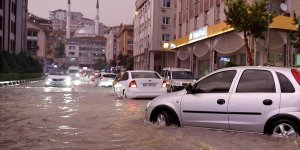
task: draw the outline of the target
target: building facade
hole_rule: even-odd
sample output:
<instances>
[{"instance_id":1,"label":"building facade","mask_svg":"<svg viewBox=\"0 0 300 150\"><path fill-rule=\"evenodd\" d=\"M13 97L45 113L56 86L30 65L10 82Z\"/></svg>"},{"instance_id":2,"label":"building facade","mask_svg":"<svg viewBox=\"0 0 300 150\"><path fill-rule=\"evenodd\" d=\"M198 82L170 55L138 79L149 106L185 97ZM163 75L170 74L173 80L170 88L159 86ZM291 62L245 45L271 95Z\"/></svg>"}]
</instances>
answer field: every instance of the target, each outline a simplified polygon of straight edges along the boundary
<instances>
[{"instance_id":1,"label":"building facade","mask_svg":"<svg viewBox=\"0 0 300 150\"><path fill-rule=\"evenodd\" d=\"M119 32L117 36L118 50L117 54L122 54L123 56L127 56L132 57L133 55L133 40L134 36L133 29L133 25L124 25L122 24L121 23Z\"/></svg>"},{"instance_id":2,"label":"building facade","mask_svg":"<svg viewBox=\"0 0 300 150\"><path fill-rule=\"evenodd\" d=\"M170 67L174 66L175 53L171 51L163 49L163 42L171 41L176 37L175 32L175 22L176 18L175 14L176 8L176 0L138 0L135 2L136 10L134 20L134 44L133 49L134 65L134 69L140 69L153 70L157 71L161 74L163 67Z\"/></svg>"},{"instance_id":3,"label":"building facade","mask_svg":"<svg viewBox=\"0 0 300 150\"><path fill-rule=\"evenodd\" d=\"M35 58L41 62L41 64L44 64L44 71L47 72L47 64L51 64L53 60L53 56L55 47L55 39L51 21L34 15L29 13L27 23L27 54Z\"/></svg>"},{"instance_id":4,"label":"building facade","mask_svg":"<svg viewBox=\"0 0 300 150\"><path fill-rule=\"evenodd\" d=\"M20 53L22 51L26 51L26 33L27 35L26 26L26 15L28 8L28 0L0 0L0 50L3 51L16 54Z\"/></svg>"},{"instance_id":5,"label":"building facade","mask_svg":"<svg viewBox=\"0 0 300 150\"><path fill-rule=\"evenodd\" d=\"M107 37L107 41L106 54L106 62L109 63L113 61L116 61L117 57L118 47L117 40L117 36L119 32L119 26L115 27L112 27L109 33L106 37Z\"/></svg>"},{"instance_id":6,"label":"building facade","mask_svg":"<svg viewBox=\"0 0 300 150\"><path fill-rule=\"evenodd\" d=\"M187 68L192 70L196 76L201 77L216 69L225 67L228 62L237 65L247 65L245 45L243 35L237 32L224 22L226 18L224 11L225 4L224 3L225 0L177 0L176 21L176 31L177 39L171 42L167 43L168 47L167 49L170 49L176 53L176 59L175 61L176 67ZM288 41L288 34L290 30L294 30L297 28L293 24L293 20L292 16L294 11L299 14L300 7L299 6L300 1L296 0L270 0L268 7L269 11L277 15L273 20L269 27L268 31L264 33L268 40L256 39L255 42L252 38L253 45L252 48L252 56L254 59L254 65L295 66L295 54L299 53L299 51L293 48ZM252 0L248 0L249 4Z\"/></svg>"},{"instance_id":7,"label":"building facade","mask_svg":"<svg viewBox=\"0 0 300 150\"><path fill-rule=\"evenodd\" d=\"M100 59L101 59L105 62L105 59L106 38L102 36L98 36L96 37L76 37L67 39L67 41L65 47L66 52L67 64L69 66L74 66L87 67L92 68L95 63Z\"/></svg>"}]
</instances>

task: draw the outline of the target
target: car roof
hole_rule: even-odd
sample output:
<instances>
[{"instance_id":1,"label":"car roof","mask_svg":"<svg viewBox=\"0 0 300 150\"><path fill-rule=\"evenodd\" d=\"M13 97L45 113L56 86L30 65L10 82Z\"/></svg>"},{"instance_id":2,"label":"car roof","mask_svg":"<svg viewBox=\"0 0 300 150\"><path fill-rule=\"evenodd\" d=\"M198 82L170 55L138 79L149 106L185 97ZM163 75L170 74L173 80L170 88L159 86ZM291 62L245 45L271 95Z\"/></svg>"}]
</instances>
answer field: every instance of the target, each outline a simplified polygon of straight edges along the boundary
<instances>
[{"instance_id":1,"label":"car roof","mask_svg":"<svg viewBox=\"0 0 300 150\"><path fill-rule=\"evenodd\" d=\"M220 71L225 70L236 69L240 70L241 69L265 69L277 71L282 72L290 71L292 69L288 67L283 67L267 66L237 66L235 67L229 67L216 70L214 71Z\"/></svg>"},{"instance_id":2,"label":"car roof","mask_svg":"<svg viewBox=\"0 0 300 150\"><path fill-rule=\"evenodd\" d=\"M192 71L190 69L182 68L170 67L166 67L162 69L164 70L177 71Z\"/></svg>"},{"instance_id":3,"label":"car roof","mask_svg":"<svg viewBox=\"0 0 300 150\"><path fill-rule=\"evenodd\" d=\"M132 70L130 71L126 71L129 72L153 72L158 73L156 71L148 70Z\"/></svg>"}]
</instances>

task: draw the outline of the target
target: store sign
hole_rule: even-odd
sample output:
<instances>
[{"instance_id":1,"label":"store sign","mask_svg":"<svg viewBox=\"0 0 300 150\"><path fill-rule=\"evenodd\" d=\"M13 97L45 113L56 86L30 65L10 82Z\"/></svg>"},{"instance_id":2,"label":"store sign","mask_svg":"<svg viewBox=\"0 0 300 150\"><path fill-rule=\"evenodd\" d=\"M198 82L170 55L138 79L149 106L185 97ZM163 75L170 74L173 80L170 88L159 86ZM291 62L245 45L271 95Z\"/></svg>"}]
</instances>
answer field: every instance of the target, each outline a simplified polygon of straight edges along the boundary
<instances>
[{"instance_id":1,"label":"store sign","mask_svg":"<svg viewBox=\"0 0 300 150\"><path fill-rule=\"evenodd\" d=\"M230 62L230 58L226 57L221 57L220 60L220 62Z\"/></svg>"},{"instance_id":2,"label":"store sign","mask_svg":"<svg viewBox=\"0 0 300 150\"><path fill-rule=\"evenodd\" d=\"M189 39L189 43L201 40L207 38L207 26L200 28L196 30L191 33L190 32Z\"/></svg>"}]
</instances>

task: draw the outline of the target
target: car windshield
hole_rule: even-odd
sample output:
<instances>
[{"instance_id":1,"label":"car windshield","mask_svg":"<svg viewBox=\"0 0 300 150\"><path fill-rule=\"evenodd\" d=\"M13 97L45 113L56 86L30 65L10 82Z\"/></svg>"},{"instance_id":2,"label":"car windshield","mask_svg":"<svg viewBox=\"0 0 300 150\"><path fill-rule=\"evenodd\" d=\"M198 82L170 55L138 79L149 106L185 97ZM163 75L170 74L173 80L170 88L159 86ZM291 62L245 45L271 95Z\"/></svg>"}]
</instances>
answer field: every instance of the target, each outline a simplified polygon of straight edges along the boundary
<instances>
[{"instance_id":1,"label":"car windshield","mask_svg":"<svg viewBox=\"0 0 300 150\"><path fill-rule=\"evenodd\" d=\"M160 79L160 77L157 73L153 72L133 72L131 73L132 75L133 80L135 78L155 78Z\"/></svg>"},{"instance_id":2,"label":"car windshield","mask_svg":"<svg viewBox=\"0 0 300 150\"><path fill-rule=\"evenodd\" d=\"M192 72L188 71L173 71L172 74L172 78L175 79L193 79L193 77Z\"/></svg>"},{"instance_id":3,"label":"car windshield","mask_svg":"<svg viewBox=\"0 0 300 150\"><path fill-rule=\"evenodd\" d=\"M74 74L79 72L79 70L69 70L70 75L71 74Z\"/></svg>"},{"instance_id":4,"label":"car windshield","mask_svg":"<svg viewBox=\"0 0 300 150\"><path fill-rule=\"evenodd\" d=\"M103 77L106 78L114 78L112 79L116 78L116 75L114 74L103 74Z\"/></svg>"},{"instance_id":5,"label":"car windshield","mask_svg":"<svg viewBox=\"0 0 300 150\"><path fill-rule=\"evenodd\" d=\"M49 75L68 75L69 74L68 71L64 70L53 70L49 72Z\"/></svg>"}]
</instances>

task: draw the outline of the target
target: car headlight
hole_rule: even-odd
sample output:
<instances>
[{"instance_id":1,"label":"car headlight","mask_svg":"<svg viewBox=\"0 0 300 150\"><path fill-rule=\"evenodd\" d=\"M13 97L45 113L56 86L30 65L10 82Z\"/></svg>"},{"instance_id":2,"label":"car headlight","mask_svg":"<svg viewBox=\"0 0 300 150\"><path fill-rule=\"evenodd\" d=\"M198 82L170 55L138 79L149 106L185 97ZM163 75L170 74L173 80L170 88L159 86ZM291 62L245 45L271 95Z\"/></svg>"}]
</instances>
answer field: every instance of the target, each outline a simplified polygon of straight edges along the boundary
<instances>
[{"instance_id":1,"label":"car headlight","mask_svg":"<svg viewBox=\"0 0 300 150\"><path fill-rule=\"evenodd\" d=\"M80 74L78 73L75 74L76 77L80 77Z\"/></svg>"},{"instance_id":2,"label":"car headlight","mask_svg":"<svg viewBox=\"0 0 300 150\"><path fill-rule=\"evenodd\" d=\"M53 80L51 78L47 78L46 81L47 82L51 82Z\"/></svg>"}]
</instances>

